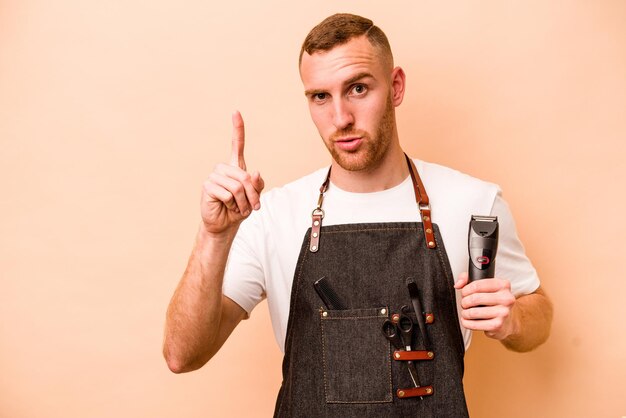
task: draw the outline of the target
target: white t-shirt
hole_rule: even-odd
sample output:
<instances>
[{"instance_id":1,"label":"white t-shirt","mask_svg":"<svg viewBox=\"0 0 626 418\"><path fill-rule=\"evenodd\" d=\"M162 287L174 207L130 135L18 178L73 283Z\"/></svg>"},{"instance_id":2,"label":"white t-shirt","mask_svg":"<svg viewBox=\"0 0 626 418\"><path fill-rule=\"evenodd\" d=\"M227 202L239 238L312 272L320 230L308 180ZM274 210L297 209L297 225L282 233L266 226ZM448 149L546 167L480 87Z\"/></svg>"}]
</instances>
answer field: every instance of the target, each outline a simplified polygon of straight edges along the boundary
<instances>
[{"instance_id":1,"label":"white t-shirt","mask_svg":"<svg viewBox=\"0 0 626 418\"><path fill-rule=\"evenodd\" d=\"M261 196L261 210L253 212L241 225L231 249L223 285L223 293L238 304L249 314L266 296L277 343L283 352L289 313L292 282L303 238L311 223L311 213L316 206L320 188L328 171L326 167L279 188L274 189ZM495 276L510 280L513 294L517 296L534 292L539 286L539 279L517 235L513 218L498 186L477 179L440 165L414 160L429 197L432 211L432 219L439 227L455 281L460 273L468 270L467 234L471 215L489 215L499 217L499 241ZM384 222L421 222L410 176L400 184L384 191L369 193L354 193L341 190L331 182L323 203L325 214L323 225ZM471 331L461 327L466 349L471 341ZM460 299L457 291L457 307Z\"/></svg>"}]
</instances>

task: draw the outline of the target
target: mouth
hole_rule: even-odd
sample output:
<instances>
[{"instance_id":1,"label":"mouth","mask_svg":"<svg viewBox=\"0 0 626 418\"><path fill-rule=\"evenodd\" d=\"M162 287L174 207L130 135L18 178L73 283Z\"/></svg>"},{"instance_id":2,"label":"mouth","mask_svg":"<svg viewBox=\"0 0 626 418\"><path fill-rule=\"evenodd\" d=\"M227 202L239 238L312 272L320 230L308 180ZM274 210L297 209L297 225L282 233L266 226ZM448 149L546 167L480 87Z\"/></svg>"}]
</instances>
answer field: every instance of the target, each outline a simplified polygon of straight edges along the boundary
<instances>
[{"instance_id":1,"label":"mouth","mask_svg":"<svg viewBox=\"0 0 626 418\"><path fill-rule=\"evenodd\" d=\"M362 137L358 136L353 137L347 137L335 139L335 145L339 148L345 151L353 151L358 148L362 141Z\"/></svg>"}]
</instances>

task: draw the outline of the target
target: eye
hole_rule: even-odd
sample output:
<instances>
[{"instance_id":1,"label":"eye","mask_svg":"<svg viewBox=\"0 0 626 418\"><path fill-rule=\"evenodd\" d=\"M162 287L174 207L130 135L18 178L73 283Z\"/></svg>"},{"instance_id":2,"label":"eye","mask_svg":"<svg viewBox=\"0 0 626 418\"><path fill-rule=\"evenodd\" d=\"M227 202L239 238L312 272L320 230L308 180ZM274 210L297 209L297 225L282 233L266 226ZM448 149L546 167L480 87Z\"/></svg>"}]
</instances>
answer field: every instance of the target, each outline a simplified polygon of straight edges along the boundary
<instances>
[{"instance_id":1,"label":"eye","mask_svg":"<svg viewBox=\"0 0 626 418\"><path fill-rule=\"evenodd\" d=\"M311 95L311 100L314 102L319 103L323 102L328 98L328 94L327 93L319 92L320 93L315 93Z\"/></svg>"},{"instance_id":2,"label":"eye","mask_svg":"<svg viewBox=\"0 0 626 418\"><path fill-rule=\"evenodd\" d=\"M355 84L351 89L351 94L358 95L362 95L366 93L367 91L367 87L363 84Z\"/></svg>"}]
</instances>

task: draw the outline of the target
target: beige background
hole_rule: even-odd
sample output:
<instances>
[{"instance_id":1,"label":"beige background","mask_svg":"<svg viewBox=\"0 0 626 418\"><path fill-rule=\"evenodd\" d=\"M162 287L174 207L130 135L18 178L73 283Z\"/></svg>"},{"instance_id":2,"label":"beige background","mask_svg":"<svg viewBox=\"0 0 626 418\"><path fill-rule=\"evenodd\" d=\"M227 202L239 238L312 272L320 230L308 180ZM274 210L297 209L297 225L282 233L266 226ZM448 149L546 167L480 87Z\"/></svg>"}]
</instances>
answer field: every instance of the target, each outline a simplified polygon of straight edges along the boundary
<instances>
[{"instance_id":1,"label":"beige background","mask_svg":"<svg viewBox=\"0 0 626 418\"><path fill-rule=\"evenodd\" d=\"M467 355L466 388L473 417L620 417L626 415L624 384L626 377L626 278L618 262L624 259L626 92L626 1L513 2L487 1L436 2L432 1L350 2L231 2L143 0L0 0L0 417L175 417L270 416L280 381L280 354L273 340L265 302L240 327L214 360L200 371L180 376L169 373L160 353L165 308L186 263L197 225L200 184L217 162L228 159L231 110L241 109L247 124L247 159L250 169L260 168L269 187L279 185L330 162L309 118L297 71L298 48L310 27L332 12L349 11L372 17L388 34L398 62L407 72L408 92L398 114L402 146L413 156L451 166L501 185L518 222L520 234L557 308L550 342L531 354L517 355L480 335Z\"/></svg>"}]
</instances>

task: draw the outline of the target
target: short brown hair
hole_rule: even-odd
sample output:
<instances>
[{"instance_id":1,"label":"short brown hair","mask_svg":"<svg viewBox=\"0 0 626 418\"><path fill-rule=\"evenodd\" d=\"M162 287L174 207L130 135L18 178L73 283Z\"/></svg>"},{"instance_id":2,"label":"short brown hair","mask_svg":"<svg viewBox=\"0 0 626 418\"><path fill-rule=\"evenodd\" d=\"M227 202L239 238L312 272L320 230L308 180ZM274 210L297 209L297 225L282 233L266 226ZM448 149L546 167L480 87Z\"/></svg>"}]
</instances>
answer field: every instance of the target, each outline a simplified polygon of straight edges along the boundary
<instances>
[{"instance_id":1,"label":"short brown hair","mask_svg":"<svg viewBox=\"0 0 626 418\"><path fill-rule=\"evenodd\" d=\"M340 13L328 17L312 29L304 40L299 57L299 64L301 64L303 54L306 52L310 55L317 51L327 51L332 49L337 46L344 44L356 37L365 35L372 45L382 50L382 52L390 58L390 62L393 63L393 58L389 42L384 32L369 19L356 15L344 13Z\"/></svg>"}]
</instances>

